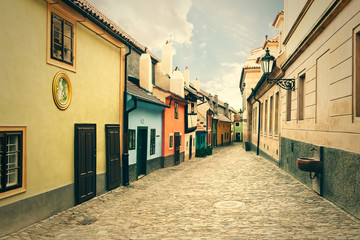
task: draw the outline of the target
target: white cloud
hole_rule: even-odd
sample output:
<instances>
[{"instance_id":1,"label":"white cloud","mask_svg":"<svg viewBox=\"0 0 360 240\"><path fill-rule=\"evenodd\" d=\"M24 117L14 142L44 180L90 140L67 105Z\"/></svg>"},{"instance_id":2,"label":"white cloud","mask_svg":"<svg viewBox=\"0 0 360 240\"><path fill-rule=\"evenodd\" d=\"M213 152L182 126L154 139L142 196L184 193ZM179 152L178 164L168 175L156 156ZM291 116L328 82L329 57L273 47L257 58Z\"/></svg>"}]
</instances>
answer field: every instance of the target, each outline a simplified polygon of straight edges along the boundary
<instances>
[{"instance_id":1,"label":"white cloud","mask_svg":"<svg viewBox=\"0 0 360 240\"><path fill-rule=\"evenodd\" d=\"M241 50L235 53L237 56L243 57L247 59L249 56L250 58L251 52L249 51Z\"/></svg>"},{"instance_id":2,"label":"white cloud","mask_svg":"<svg viewBox=\"0 0 360 240\"><path fill-rule=\"evenodd\" d=\"M204 43L199 44L199 48L202 49L206 47L207 43L206 42L202 42Z\"/></svg>"},{"instance_id":3,"label":"white cloud","mask_svg":"<svg viewBox=\"0 0 360 240\"><path fill-rule=\"evenodd\" d=\"M239 87L239 82L242 66L243 68L244 64L234 63L222 63L221 65L227 70L228 70L226 74L220 77L216 77L216 78L205 83L201 83L201 88L213 95L217 94L220 100L228 103L237 110L242 107L242 100Z\"/></svg>"},{"instance_id":4,"label":"white cloud","mask_svg":"<svg viewBox=\"0 0 360 240\"><path fill-rule=\"evenodd\" d=\"M193 32L193 24L187 21L187 16L192 4L191 0L184 0L180 1L174 0L150 0L152 1L144 0L121 1L117 0L87 0L105 14L139 42L153 51L160 50L165 42L169 40L174 43L190 45Z\"/></svg>"}]
</instances>

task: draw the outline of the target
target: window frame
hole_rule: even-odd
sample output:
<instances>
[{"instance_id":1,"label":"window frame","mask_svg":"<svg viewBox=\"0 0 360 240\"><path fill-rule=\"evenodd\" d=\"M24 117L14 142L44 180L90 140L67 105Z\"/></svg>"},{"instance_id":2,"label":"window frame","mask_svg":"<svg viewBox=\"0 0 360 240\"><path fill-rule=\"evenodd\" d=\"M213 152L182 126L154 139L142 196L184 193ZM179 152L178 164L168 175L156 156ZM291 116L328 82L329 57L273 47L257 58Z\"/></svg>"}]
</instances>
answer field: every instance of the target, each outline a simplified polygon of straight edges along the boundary
<instances>
[{"instance_id":1,"label":"window frame","mask_svg":"<svg viewBox=\"0 0 360 240\"><path fill-rule=\"evenodd\" d=\"M18 156L18 165L20 165L20 169L18 173L18 184L13 186L5 187L5 189L1 188L0 193L0 199L6 198L15 195L26 192L27 188L26 165L26 127L0 127L0 135L4 136L3 145L4 147L3 156L0 157L0 161L2 162L1 166L7 166L2 164L5 162L7 150L6 145L7 140L5 138L10 135L18 135L19 139ZM0 170L2 173L7 170ZM1 174L3 179L5 179L4 175ZM1 181L1 184L5 184L5 182Z\"/></svg>"},{"instance_id":2,"label":"window frame","mask_svg":"<svg viewBox=\"0 0 360 240\"><path fill-rule=\"evenodd\" d=\"M150 132L150 155L154 155L156 150L156 129L151 129Z\"/></svg>"},{"instance_id":3,"label":"window frame","mask_svg":"<svg viewBox=\"0 0 360 240\"><path fill-rule=\"evenodd\" d=\"M305 89L306 73L302 73L298 78L298 101L297 105L298 109L298 120L304 120L305 112Z\"/></svg>"},{"instance_id":4,"label":"window frame","mask_svg":"<svg viewBox=\"0 0 360 240\"><path fill-rule=\"evenodd\" d=\"M353 113L354 119L356 123L360 123L360 70L359 72L360 64L360 24L353 29L353 102Z\"/></svg>"},{"instance_id":5,"label":"window frame","mask_svg":"<svg viewBox=\"0 0 360 240\"><path fill-rule=\"evenodd\" d=\"M136 140L135 142L136 136L136 130L134 129L128 129L128 139L129 147L128 145L129 150L135 150L136 148Z\"/></svg>"},{"instance_id":6,"label":"window frame","mask_svg":"<svg viewBox=\"0 0 360 240\"><path fill-rule=\"evenodd\" d=\"M169 150L172 150L174 147L174 135L175 134L171 133L169 135Z\"/></svg>"},{"instance_id":7,"label":"window frame","mask_svg":"<svg viewBox=\"0 0 360 240\"><path fill-rule=\"evenodd\" d=\"M61 68L75 72L76 72L76 48L77 24L76 20L70 15L68 15L65 13L56 8L57 7L49 4L48 3L47 25L47 42L46 51L47 51L46 55L47 63ZM63 21L68 23L72 25L72 37L71 41L72 49L72 64L66 61L58 59L54 57L53 56L52 48L53 38L52 24L53 20L53 14L54 14L59 18L63 19ZM62 40L63 38L63 34L62 34ZM64 44L64 41L61 42Z\"/></svg>"}]
</instances>

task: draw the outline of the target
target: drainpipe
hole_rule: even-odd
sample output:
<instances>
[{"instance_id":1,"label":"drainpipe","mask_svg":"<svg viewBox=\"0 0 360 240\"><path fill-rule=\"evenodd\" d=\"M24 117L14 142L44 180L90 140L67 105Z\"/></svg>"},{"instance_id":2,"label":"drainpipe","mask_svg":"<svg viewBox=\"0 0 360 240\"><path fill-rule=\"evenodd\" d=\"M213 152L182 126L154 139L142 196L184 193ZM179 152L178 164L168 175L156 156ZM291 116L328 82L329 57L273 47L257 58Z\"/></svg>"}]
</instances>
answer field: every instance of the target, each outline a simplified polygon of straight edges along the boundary
<instances>
[{"instance_id":1,"label":"drainpipe","mask_svg":"<svg viewBox=\"0 0 360 240\"><path fill-rule=\"evenodd\" d=\"M125 85L123 103L123 148L122 161L123 185L125 186L129 185L129 156L128 152L129 148L128 127L128 120L129 113L130 112L126 111L127 83L128 76L127 69L127 58L131 53L132 49L133 48L129 47L129 52L125 54ZM137 108L137 101L135 101L135 104Z\"/></svg>"},{"instance_id":2,"label":"drainpipe","mask_svg":"<svg viewBox=\"0 0 360 240\"><path fill-rule=\"evenodd\" d=\"M259 155L259 151L260 135L260 120L261 108L261 104L258 98L257 100L255 96L256 95L256 91L252 88L251 90L252 90L253 97L255 101L259 103L259 109L258 124L258 133L257 148L257 155Z\"/></svg>"}]
</instances>

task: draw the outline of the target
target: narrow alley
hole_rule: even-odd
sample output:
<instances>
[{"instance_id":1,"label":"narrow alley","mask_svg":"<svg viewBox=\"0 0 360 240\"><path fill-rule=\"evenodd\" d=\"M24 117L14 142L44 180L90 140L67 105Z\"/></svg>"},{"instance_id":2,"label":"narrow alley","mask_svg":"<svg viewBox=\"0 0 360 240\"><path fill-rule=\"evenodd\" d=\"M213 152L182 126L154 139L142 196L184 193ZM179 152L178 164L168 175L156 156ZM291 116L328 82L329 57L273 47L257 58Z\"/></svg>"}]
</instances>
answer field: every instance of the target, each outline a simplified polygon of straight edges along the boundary
<instances>
[{"instance_id":1,"label":"narrow alley","mask_svg":"<svg viewBox=\"0 0 360 240\"><path fill-rule=\"evenodd\" d=\"M360 222L318 195L281 170L276 165L261 157L256 156L254 152L245 152L239 144L234 143L233 145L214 149L214 154L205 158L195 158L173 167L158 170L131 184L127 187L121 187L83 203L13 234L6 236L1 239L201 239L322 239L326 238L337 239L360 239Z\"/></svg>"}]
</instances>

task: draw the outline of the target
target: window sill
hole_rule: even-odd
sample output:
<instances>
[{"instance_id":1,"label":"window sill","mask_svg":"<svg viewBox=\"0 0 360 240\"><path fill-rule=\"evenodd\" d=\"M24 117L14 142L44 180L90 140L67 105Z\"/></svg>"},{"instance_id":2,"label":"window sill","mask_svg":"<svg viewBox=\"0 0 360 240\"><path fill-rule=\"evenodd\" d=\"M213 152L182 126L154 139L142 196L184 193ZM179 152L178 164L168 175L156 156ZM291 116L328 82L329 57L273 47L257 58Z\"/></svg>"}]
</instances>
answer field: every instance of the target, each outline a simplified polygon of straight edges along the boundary
<instances>
[{"instance_id":1,"label":"window sill","mask_svg":"<svg viewBox=\"0 0 360 240\"><path fill-rule=\"evenodd\" d=\"M0 194L0 199L3 199L13 196L26 192L26 188L24 187L22 188L14 189L10 191L5 192Z\"/></svg>"}]
</instances>

